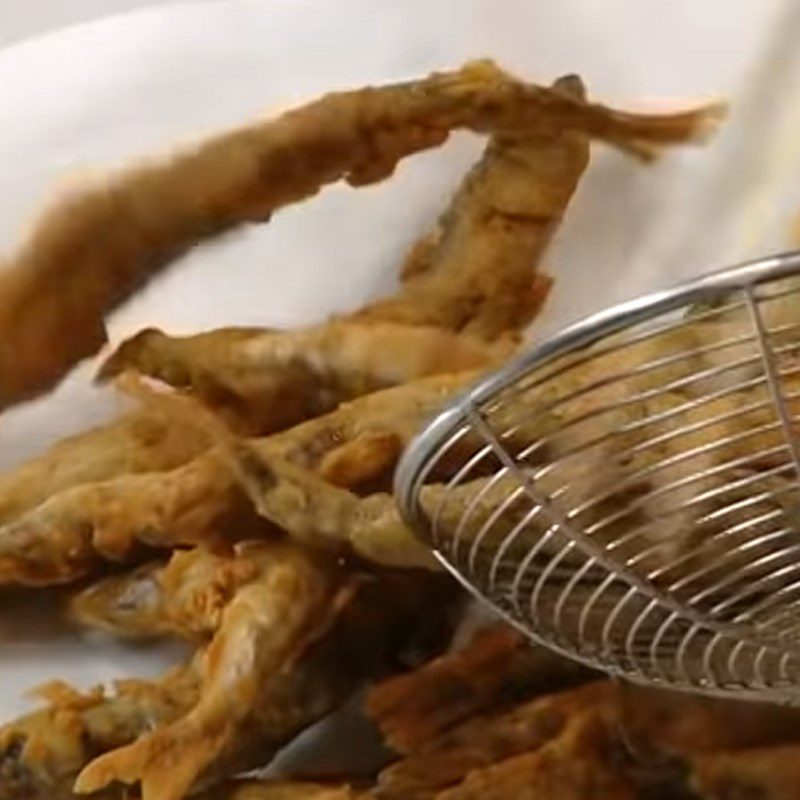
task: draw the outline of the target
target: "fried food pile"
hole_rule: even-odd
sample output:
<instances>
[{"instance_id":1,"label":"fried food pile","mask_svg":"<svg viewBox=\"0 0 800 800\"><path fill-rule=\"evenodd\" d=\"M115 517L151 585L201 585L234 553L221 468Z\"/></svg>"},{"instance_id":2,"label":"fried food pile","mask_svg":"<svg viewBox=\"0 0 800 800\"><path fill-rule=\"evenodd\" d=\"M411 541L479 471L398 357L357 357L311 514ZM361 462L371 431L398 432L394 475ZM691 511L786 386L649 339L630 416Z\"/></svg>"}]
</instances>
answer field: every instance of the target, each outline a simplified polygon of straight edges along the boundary
<instances>
[{"instance_id":1,"label":"fried food pile","mask_svg":"<svg viewBox=\"0 0 800 800\"><path fill-rule=\"evenodd\" d=\"M389 679L370 691L366 707L397 755L379 774L373 796L390 800L491 800L495 798L556 798L560 800L676 798L687 800L782 799L799 796L800 780L796 757L800 750L800 711L768 705L717 700L618 684L566 663L557 656L539 652L504 624L481 632L462 650L449 653L405 675Z\"/></svg>"},{"instance_id":2,"label":"fried food pile","mask_svg":"<svg viewBox=\"0 0 800 800\"><path fill-rule=\"evenodd\" d=\"M467 129L492 137L484 157L437 228L413 252L406 285L398 297L363 310L358 317L499 333L510 323L522 324L542 293L531 290L530 265L548 241L587 161L586 137L596 137L646 158L663 146L704 136L719 117L716 106L665 115L629 114L585 101L578 80L570 77L548 88L521 82L488 62L475 62L453 72L436 73L420 81L332 94L280 117L233 130L163 162L130 170L55 204L2 273L0 329L0 405L5 406L49 389L78 360L97 351L105 341L103 317L180 254L208 238L249 223L267 221L279 208L315 195L323 186L342 179L355 187L386 179L403 157L443 144L452 130ZM498 310L476 308L491 285L521 288L521 297L509 292ZM498 260L491 241L508 248L500 260L509 268L496 276L479 268L486 257ZM473 267L461 263L464 247ZM487 238L472 240L479 227ZM525 265L525 279L513 269Z\"/></svg>"},{"instance_id":3,"label":"fried food pile","mask_svg":"<svg viewBox=\"0 0 800 800\"><path fill-rule=\"evenodd\" d=\"M0 273L0 405L7 407L53 388L74 364L106 344L104 317L181 253L218 234L258 221L338 180L357 186L387 178L402 158L443 143L454 129L467 129L487 136L486 148L442 214L409 250L395 293L305 329L227 328L180 337L151 328L116 346L98 371L97 381L115 383L137 406L112 423L75 435L0 478L0 586L59 587L73 624L126 640L181 639L193 646L193 656L156 680L133 679L82 691L57 681L39 689L41 708L0 728L0 796L5 800L58 800L86 794L107 800L310 798L537 797L631 796L613 724L617 697L607 683L586 684L587 671L523 644L506 630L483 635L464 651L407 671L446 650L467 605L465 596L408 529L391 496L392 472L405 445L445 401L512 355L544 303L552 282L540 264L587 166L593 138L647 161L665 147L700 139L712 130L721 110L715 105L664 115L628 114L590 102L579 78L567 75L548 87L529 85L484 60L413 82L333 94L283 115L221 135L176 156L126 171L58 202ZM305 776L244 780L302 733L377 680L401 672L369 694L368 709L397 755L384 771L333 784ZM471 443L466 436L463 451L431 477L424 501L434 503ZM709 785L733 768L709 759L691 762L697 780Z\"/></svg>"}]
</instances>

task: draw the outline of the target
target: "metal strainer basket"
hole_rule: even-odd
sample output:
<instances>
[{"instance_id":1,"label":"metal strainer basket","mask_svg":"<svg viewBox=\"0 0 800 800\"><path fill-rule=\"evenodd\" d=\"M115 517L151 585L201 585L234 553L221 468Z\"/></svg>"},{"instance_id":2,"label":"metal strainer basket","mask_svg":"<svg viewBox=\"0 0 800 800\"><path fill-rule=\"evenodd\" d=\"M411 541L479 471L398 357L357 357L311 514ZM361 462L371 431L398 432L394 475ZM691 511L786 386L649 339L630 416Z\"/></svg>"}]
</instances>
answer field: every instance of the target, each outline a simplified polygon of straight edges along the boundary
<instances>
[{"instance_id":1,"label":"metal strainer basket","mask_svg":"<svg viewBox=\"0 0 800 800\"><path fill-rule=\"evenodd\" d=\"M705 692L793 702L800 698L800 288L800 253L789 253L738 266L595 315L528 352L457 399L421 433L400 462L395 488L404 516L442 562L468 586L535 639L591 666L637 681Z\"/></svg>"}]
</instances>

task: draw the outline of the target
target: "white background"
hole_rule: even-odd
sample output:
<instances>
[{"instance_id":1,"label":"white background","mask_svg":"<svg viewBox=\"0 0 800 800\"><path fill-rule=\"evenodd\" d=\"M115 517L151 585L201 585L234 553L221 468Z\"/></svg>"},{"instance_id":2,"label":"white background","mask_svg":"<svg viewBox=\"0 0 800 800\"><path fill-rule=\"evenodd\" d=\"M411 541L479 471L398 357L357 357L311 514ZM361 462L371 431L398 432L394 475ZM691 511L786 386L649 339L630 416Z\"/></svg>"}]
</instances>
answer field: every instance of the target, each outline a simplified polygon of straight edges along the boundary
<instances>
[{"instance_id":1,"label":"white background","mask_svg":"<svg viewBox=\"0 0 800 800\"><path fill-rule=\"evenodd\" d=\"M0 47L22 39L36 36L68 25L87 21L113 13L120 13L149 5L163 4L164 0L25 0L21 2L11 0L0 5Z\"/></svg>"},{"instance_id":2,"label":"white background","mask_svg":"<svg viewBox=\"0 0 800 800\"><path fill-rule=\"evenodd\" d=\"M785 243L789 215L800 208L800 47L800 4L775 0L299 0L226 0L156 8L74 28L0 50L0 253L9 253L37 208L60 184L264 113L331 89L409 77L486 54L530 78L546 81L565 71L580 71L595 97L627 103L724 94L734 103L730 123L708 148L669 155L661 164L648 169L600 147L547 262L558 279L544 327L552 327L611 302ZM355 192L339 186L305 205L279 214L273 223L197 252L112 320L111 331L118 338L151 323L177 332L230 323L298 324L354 304L390 285L402 252L432 218L480 147L475 137L457 136L445 150L412 159L388 184ZM161 662L150 653L77 638L74 633L41 629L51 610L43 604L33 625L10 600L0 602L0 718L19 710L22 689L49 678L62 677L84 685L118 675L157 671ZM114 403L90 389L88 364L52 398L6 415L0 425L0 464L7 465L39 449L55 435L81 427L108 412ZM121 10L141 3L68 0L29 0L0 4L0 44L108 9Z\"/></svg>"}]
</instances>

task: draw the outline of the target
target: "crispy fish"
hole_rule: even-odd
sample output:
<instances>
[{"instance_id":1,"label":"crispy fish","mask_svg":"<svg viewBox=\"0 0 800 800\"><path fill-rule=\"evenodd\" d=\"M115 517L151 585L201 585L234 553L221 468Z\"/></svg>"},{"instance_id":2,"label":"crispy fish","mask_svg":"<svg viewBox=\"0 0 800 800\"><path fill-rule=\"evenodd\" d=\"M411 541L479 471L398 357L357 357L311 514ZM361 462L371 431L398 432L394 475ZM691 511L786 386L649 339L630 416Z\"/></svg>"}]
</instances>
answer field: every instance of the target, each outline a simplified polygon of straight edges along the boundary
<instances>
[{"instance_id":1,"label":"crispy fish","mask_svg":"<svg viewBox=\"0 0 800 800\"><path fill-rule=\"evenodd\" d=\"M143 800L181 800L203 771L234 741L239 724L246 719L258 698L271 692L273 679L279 673L291 668L308 642L319 637L320 620L326 620L326 610L333 605L341 583L331 576L331 571L296 546L275 543L254 545L241 555L250 562L256 573L237 588L220 609L213 608L215 586L203 580L183 598L192 607L168 609L180 620L184 616L199 617L202 623L218 622L212 639L200 660L200 694L196 705L178 720L143 735L129 745L98 757L83 770L76 781L76 792L92 793L115 783L141 784ZM210 590L212 608L207 610ZM225 573L219 581L229 579Z\"/></svg>"},{"instance_id":2,"label":"crispy fish","mask_svg":"<svg viewBox=\"0 0 800 800\"><path fill-rule=\"evenodd\" d=\"M353 397L428 375L488 366L510 353L510 346L490 348L475 337L456 336L450 331L474 328L480 337L516 336L535 315L547 295L551 281L534 271L589 160L589 140L581 134L557 132L523 139L492 137L479 164L470 172L432 236L413 249L403 273L403 284L395 295L325 325L297 331L279 331L249 328L227 328L187 337L171 337L155 329L146 329L120 345L99 371L99 380L107 380L130 368L179 388L192 388L205 403L222 412L244 432L263 435L320 414ZM571 86L579 99L584 94L578 78L564 78L555 84L564 92ZM399 319L404 324L386 323L383 319Z\"/></svg>"},{"instance_id":3,"label":"crispy fish","mask_svg":"<svg viewBox=\"0 0 800 800\"><path fill-rule=\"evenodd\" d=\"M377 492L362 498L350 490L332 485L312 472L254 447L246 441L231 441L223 450L235 474L257 510L264 518L290 533L293 537L312 547L354 554L371 562L387 566L438 569L439 565L427 545L418 540L405 521L393 495L387 492ZM441 526L446 530L454 530L462 513L479 488L488 487L472 511L474 520L487 519L494 511L498 502L519 484L512 477L492 482L487 478L480 478L453 489L442 483L423 487L422 504L429 509L439 506ZM439 505L443 496L448 502Z\"/></svg>"},{"instance_id":4,"label":"crispy fish","mask_svg":"<svg viewBox=\"0 0 800 800\"><path fill-rule=\"evenodd\" d=\"M521 755L535 752L562 736L581 712L590 709L599 714L615 709L615 689L609 681L593 682L561 693L538 698L497 714L479 714L426 743L419 749L384 770L379 779L380 796L393 800L414 800L437 796L449 787L458 786L467 776Z\"/></svg>"},{"instance_id":5,"label":"crispy fish","mask_svg":"<svg viewBox=\"0 0 800 800\"><path fill-rule=\"evenodd\" d=\"M226 328L186 337L171 337L155 329L144 330L121 345L99 371L101 379L111 378L130 368L180 389L191 389L204 403L220 413L241 432L251 435L263 435L278 431L333 410L341 403L382 389L433 375L489 368L510 354L511 346L488 344L475 337L458 335L436 327L413 327L390 323L359 323L342 320L311 328L294 331Z\"/></svg>"},{"instance_id":6,"label":"crispy fish","mask_svg":"<svg viewBox=\"0 0 800 800\"><path fill-rule=\"evenodd\" d=\"M155 638L169 635L200 642L207 640L220 626L223 612L240 588L256 579L263 565L258 562L271 558L271 548L249 548L226 555L213 553L201 547L174 552L167 564L155 562L142 565L129 572L99 580L76 595L70 602L71 617L80 625L102 630L120 638L141 639Z\"/></svg>"},{"instance_id":7,"label":"crispy fish","mask_svg":"<svg viewBox=\"0 0 800 800\"><path fill-rule=\"evenodd\" d=\"M458 594L451 582L443 576L412 573L381 572L377 575L357 574L350 581L341 603L329 606L318 621L323 628L327 619L331 626L307 647L290 669L278 672L268 686L262 683L248 713L219 757L206 768L198 783L213 786L232 775L265 765L295 736L342 704L368 679L395 668L405 648L417 649L419 641L445 647ZM192 662L155 681L130 680L117 683L115 691L107 696L100 690L83 694L62 687L49 693L50 705L0 729L0 796L13 800L60 800L70 797L75 777L97 755L123 747L154 730L176 723L192 711L201 699L200 689L206 657L202 650Z\"/></svg>"},{"instance_id":8,"label":"crispy fish","mask_svg":"<svg viewBox=\"0 0 800 800\"><path fill-rule=\"evenodd\" d=\"M576 715L561 734L538 749L520 754L469 774L463 782L436 795L439 800L536 800L543 798L557 798L561 800L634 800L638 797L637 786L621 764L619 743L601 714L597 714L594 708L585 713Z\"/></svg>"},{"instance_id":9,"label":"crispy fish","mask_svg":"<svg viewBox=\"0 0 800 800\"><path fill-rule=\"evenodd\" d=\"M581 132L646 156L658 147L705 136L719 117L718 105L659 116L625 113L586 102L564 92L517 81L489 62L476 62L452 73L437 73L419 81L331 94L282 116L221 135L171 159L127 171L61 201L48 212L0 274L0 406L4 407L39 394L55 384L77 361L96 352L105 342L104 316L185 251L205 239L254 221L263 222L281 207L316 194L324 185L343 179L355 187L385 179L403 157L442 144L452 130L459 128L518 137L563 130Z\"/></svg>"},{"instance_id":10,"label":"crispy fish","mask_svg":"<svg viewBox=\"0 0 800 800\"><path fill-rule=\"evenodd\" d=\"M241 539L263 534L263 526L219 446L172 470L124 476L61 491L21 516L0 527L0 583L44 584L69 582L87 573L100 559L129 560L144 545L161 548L183 545L230 546L230 532ZM381 475L390 474L401 449L448 397L478 377L477 371L429 378L359 398L326 415L267 438L248 440L268 458L279 458L321 475L327 481L350 488ZM162 407L177 418L193 419L198 415L194 405L165 398Z\"/></svg>"},{"instance_id":11,"label":"crispy fish","mask_svg":"<svg viewBox=\"0 0 800 800\"><path fill-rule=\"evenodd\" d=\"M229 458L232 471L239 476L242 485L259 513L267 520L290 532L292 536L310 546L342 553L352 552L374 563L395 566L436 568L436 562L428 548L417 541L403 520L391 494L378 493L362 498L350 491L332 485L310 472L281 459L272 458L243 442L225 447L223 451Z\"/></svg>"},{"instance_id":12,"label":"crispy fish","mask_svg":"<svg viewBox=\"0 0 800 800\"><path fill-rule=\"evenodd\" d=\"M517 138L506 135L492 136L480 161L470 171L433 233L422 239L412 251L404 269L402 289L393 297L375 302L354 315L356 319L394 319L409 324L435 324L490 339L519 333L535 316L548 294L551 280L536 270L589 161L589 139L584 135L564 130ZM553 88L579 100L586 98L580 79L572 75L556 81Z\"/></svg>"},{"instance_id":13,"label":"crispy fish","mask_svg":"<svg viewBox=\"0 0 800 800\"><path fill-rule=\"evenodd\" d=\"M100 689L82 693L61 684L51 685L40 695L48 703L45 707L0 728L0 796L9 800L66 800L73 797L72 788L78 772L95 754L128 744L153 726L171 723L196 704L199 694L199 673L191 667L180 667L153 682L130 680L117 683L114 694L107 698Z\"/></svg>"},{"instance_id":14,"label":"crispy fish","mask_svg":"<svg viewBox=\"0 0 800 800\"><path fill-rule=\"evenodd\" d=\"M212 450L173 470L124 476L72 488L57 494L0 529L0 583L35 585L66 583L85 575L101 560L130 561L147 546L159 547L200 544L210 547L229 547L231 542L226 531L235 530L242 539L258 527L249 504L232 480L226 480L226 472Z\"/></svg>"},{"instance_id":15,"label":"crispy fish","mask_svg":"<svg viewBox=\"0 0 800 800\"><path fill-rule=\"evenodd\" d=\"M595 673L535 644L507 625L498 625L479 632L465 647L448 653L410 673L391 678L371 690L366 699L366 712L379 726L387 743L396 751L406 754L417 750L452 727L472 716L591 680Z\"/></svg>"},{"instance_id":16,"label":"crispy fish","mask_svg":"<svg viewBox=\"0 0 800 800\"><path fill-rule=\"evenodd\" d=\"M159 404L144 400L141 407L126 413L109 423L61 440L40 455L0 475L0 524L5 524L56 494L71 488L119 476L171 469L185 463L210 446L210 440L203 427L188 419L177 419Z\"/></svg>"}]
</instances>

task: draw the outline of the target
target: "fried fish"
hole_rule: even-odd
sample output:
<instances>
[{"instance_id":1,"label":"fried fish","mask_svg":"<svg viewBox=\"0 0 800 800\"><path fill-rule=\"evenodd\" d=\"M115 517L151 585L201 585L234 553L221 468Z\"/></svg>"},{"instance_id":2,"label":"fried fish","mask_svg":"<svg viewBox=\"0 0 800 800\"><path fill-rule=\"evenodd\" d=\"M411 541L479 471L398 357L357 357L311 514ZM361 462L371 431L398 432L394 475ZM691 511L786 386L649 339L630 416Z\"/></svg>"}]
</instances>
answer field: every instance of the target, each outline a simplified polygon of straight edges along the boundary
<instances>
[{"instance_id":1,"label":"fried fish","mask_svg":"<svg viewBox=\"0 0 800 800\"><path fill-rule=\"evenodd\" d=\"M219 446L172 470L129 475L74 487L59 493L0 527L0 583L45 584L70 582L90 571L102 559L129 561L143 545L160 548L199 544L211 547L229 547L232 538L246 538L262 533L263 525ZM452 392L469 384L479 373L472 372L432 377L359 398L327 414L280 433L248 442L267 458L284 460L315 473L331 484L351 488L390 472L403 447ZM187 421L197 416L196 405L163 397L163 410Z\"/></svg>"},{"instance_id":2,"label":"fried fish","mask_svg":"<svg viewBox=\"0 0 800 800\"><path fill-rule=\"evenodd\" d=\"M430 376L492 367L510 354L511 344L489 344L476 337L455 334L440 328L386 323L365 324L343 320L296 331L226 328L186 337L171 337L155 329L144 330L122 344L100 370L100 379L109 379L130 368L180 389L191 389L205 404L222 415L242 433L266 436L333 410L342 403L376 391Z\"/></svg>"},{"instance_id":3,"label":"fried fish","mask_svg":"<svg viewBox=\"0 0 800 800\"><path fill-rule=\"evenodd\" d=\"M149 402L144 398L137 409L127 412L111 422L61 440L40 455L0 475L0 524L5 524L56 494L71 488L119 476L158 470L168 470L187 462L210 446L211 442L205 430L191 420L177 419L159 404Z\"/></svg>"},{"instance_id":4,"label":"fried fish","mask_svg":"<svg viewBox=\"0 0 800 800\"><path fill-rule=\"evenodd\" d=\"M76 781L76 792L90 794L116 782L130 784L141 782L143 800L181 800L198 777L234 740L238 728L258 699L273 691L274 676L291 668L309 642L319 638L319 626L325 627L331 621L327 612L333 606L340 582L330 576L331 567L325 568L303 550L280 542L254 545L241 555L253 569L251 580L245 580L217 610L213 608L215 584L205 574L194 588L190 585L182 598L188 606L169 609L178 620L186 617L216 626L209 645L198 659L200 674L199 698L193 708L180 718L143 735L129 745L98 757L83 770Z\"/></svg>"},{"instance_id":5,"label":"fried fish","mask_svg":"<svg viewBox=\"0 0 800 800\"><path fill-rule=\"evenodd\" d=\"M423 635L425 646L445 646L458 596L453 584L443 576L405 572L355 573L339 603L330 605L318 621L321 636L310 642L290 668L276 673L270 682L257 685L258 695L227 745L198 779L199 786L217 785L235 774L268 764L274 754L299 733L346 701L366 680L397 668L404 649L416 650ZM118 682L113 693L106 694L101 690L81 694L62 686L45 694L49 706L0 728L0 796L14 800L62 800L70 797L77 774L100 754L124 747L156 731L178 723L202 701L201 687L207 655L203 649L193 661L155 681L131 680ZM162 780L170 781L169 769Z\"/></svg>"},{"instance_id":6,"label":"fried fish","mask_svg":"<svg viewBox=\"0 0 800 800\"><path fill-rule=\"evenodd\" d=\"M387 743L398 752L406 754L417 751L449 729L471 717L591 680L595 673L534 643L504 623L481 631L464 647L447 653L412 672L391 678L371 690L366 699L366 712L379 726Z\"/></svg>"},{"instance_id":7,"label":"fried fish","mask_svg":"<svg viewBox=\"0 0 800 800\"><path fill-rule=\"evenodd\" d=\"M521 137L561 130L585 133L640 154L651 154L655 148L704 136L720 117L717 105L662 116L626 113L586 102L566 92L517 81L489 62L477 62L450 73L436 73L420 81L332 94L281 116L219 136L171 159L130 170L65 199L46 213L27 241L8 260L0 278L0 408L34 396L53 386L77 361L98 351L106 339L103 317L185 251L205 239L248 223L265 221L281 207L316 194L324 185L343 179L355 187L387 178L402 157L442 144L453 129L466 128L483 133Z\"/></svg>"},{"instance_id":8,"label":"fried fish","mask_svg":"<svg viewBox=\"0 0 800 800\"><path fill-rule=\"evenodd\" d=\"M559 224L589 161L589 141L586 135L563 129L518 138L503 133L491 137L479 162L471 169L433 232L421 240L410 254L404 270L402 287L395 296L374 302L355 314L356 319L398 320L408 324L434 324L489 339L518 335L533 319L547 297L551 280L538 270L541 258ZM578 100L586 99L580 78L567 76L555 82L552 88Z\"/></svg>"}]
</instances>

